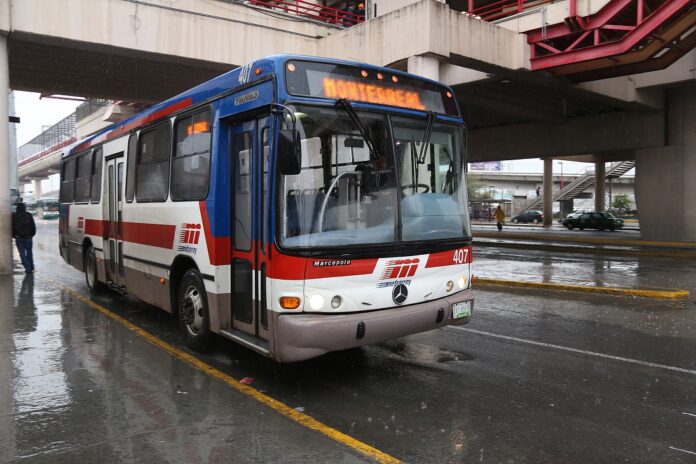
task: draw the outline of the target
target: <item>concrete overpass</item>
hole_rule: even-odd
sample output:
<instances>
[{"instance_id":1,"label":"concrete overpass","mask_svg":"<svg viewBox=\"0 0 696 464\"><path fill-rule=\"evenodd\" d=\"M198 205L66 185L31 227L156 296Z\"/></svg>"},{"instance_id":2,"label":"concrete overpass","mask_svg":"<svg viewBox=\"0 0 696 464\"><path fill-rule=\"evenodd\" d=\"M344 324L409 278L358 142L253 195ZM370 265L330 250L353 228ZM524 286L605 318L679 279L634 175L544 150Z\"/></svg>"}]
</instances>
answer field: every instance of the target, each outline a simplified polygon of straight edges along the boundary
<instances>
[{"instance_id":1,"label":"concrete overpass","mask_svg":"<svg viewBox=\"0 0 696 464\"><path fill-rule=\"evenodd\" d=\"M651 239L696 240L696 213L685 207L696 198L696 189L684 174L696 164L696 139L688 127L696 125L696 54L693 50L693 3L682 0L637 0L635 27L605 12L622 2L620 14L631 16L634 6L623 0L566 0L521 11L484 14L489 1L373 0L367 12L377 15L365 22L347 29L233 1L97 0L0 0L0 88L143 102L156 102L231 68L268 54L283 52L338 57L386 65L438 79L453 86L470 128L470 160L490 160L544 157L551 176L551 157L573 157L597 163L598 174L608 160L637 160L636 193L643 219L642 234ZM663 42L663 49L644 58L645 68L633 63L635 51L651 50L655 40ZM612 45L605 37L626 32L616 43L632 43L635 47L609 55ZM675 10L645 36L646 25L669 7ZM7 119L7 103L0 95L0 119ZM1 124L0 145L6 147L6 127ZM663 204L655 192L664 192L671 204ZM579 49L587 58L569 62ZM495 23L476 18L477 12L489 19L498 14ZM0 188L0 204L4 204L5 192ZM605 65L613 59L618 64L613 68ZM7 214L0 209L0 224ZM561 63L546 67L539 62ZM576 28L562 29L567 22Z\"/></svg>"}]
</instances>

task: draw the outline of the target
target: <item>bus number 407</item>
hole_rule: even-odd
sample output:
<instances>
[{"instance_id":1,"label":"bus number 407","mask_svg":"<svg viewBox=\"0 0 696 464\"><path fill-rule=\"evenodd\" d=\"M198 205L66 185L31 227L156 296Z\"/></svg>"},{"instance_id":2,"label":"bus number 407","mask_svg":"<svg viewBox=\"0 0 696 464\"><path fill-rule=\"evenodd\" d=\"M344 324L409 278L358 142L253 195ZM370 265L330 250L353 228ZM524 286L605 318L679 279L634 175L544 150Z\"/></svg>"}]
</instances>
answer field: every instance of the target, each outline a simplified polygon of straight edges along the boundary
<instances>
[{"instance_id":1,"label":"bus number 407","mask_svg":"<svg viewBox=\"0 0 696 464\"><path fill-rule=\"evenodd\" d=\"M468 253L468 249L458 249L454 251L453 258L453 262L456 264L462 264L466 262L467 261Z\"/></svg>"}]
</instances>

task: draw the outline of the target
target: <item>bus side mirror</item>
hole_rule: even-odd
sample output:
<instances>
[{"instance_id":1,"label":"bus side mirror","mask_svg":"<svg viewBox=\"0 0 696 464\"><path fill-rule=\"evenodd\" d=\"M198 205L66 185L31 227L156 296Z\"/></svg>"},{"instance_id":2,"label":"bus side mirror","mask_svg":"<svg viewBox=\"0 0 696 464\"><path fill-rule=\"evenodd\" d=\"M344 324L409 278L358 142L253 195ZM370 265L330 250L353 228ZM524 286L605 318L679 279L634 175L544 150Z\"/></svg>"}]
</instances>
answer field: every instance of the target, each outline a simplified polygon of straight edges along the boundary
<instances>
[{"instance_id":1,"label":"bus side mirror","mask_svg":"<svg viewBox=\"0 0 696 464\"><path fill-rule=\"evenodd\" d=\"M278 150L278 160L280 172L283 175L298 175L301 171L301 151L299 141L299 134L291 129L279 130L278 142L277 146Z\"/></svg>"}]
</instances>

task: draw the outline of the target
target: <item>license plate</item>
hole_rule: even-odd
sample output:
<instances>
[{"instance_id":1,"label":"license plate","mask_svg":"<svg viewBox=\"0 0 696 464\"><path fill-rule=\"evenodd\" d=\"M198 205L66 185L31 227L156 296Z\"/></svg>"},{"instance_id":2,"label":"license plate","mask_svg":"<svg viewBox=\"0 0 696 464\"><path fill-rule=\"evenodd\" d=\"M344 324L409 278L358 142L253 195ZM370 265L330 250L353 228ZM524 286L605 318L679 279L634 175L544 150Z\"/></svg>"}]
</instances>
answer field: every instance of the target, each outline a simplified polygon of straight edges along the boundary
<instances>
[{"instance_id":1,"label":"license plate","mask_svg":"<svg viewBox=\"0 0 696 464\"><path fill-rule=\"evenodd\" d=\"M463 302L452 304L453 318L456 319L464 317L467 317L471 315L471 301L467 301Z\"/></svg>"}]
</instances>

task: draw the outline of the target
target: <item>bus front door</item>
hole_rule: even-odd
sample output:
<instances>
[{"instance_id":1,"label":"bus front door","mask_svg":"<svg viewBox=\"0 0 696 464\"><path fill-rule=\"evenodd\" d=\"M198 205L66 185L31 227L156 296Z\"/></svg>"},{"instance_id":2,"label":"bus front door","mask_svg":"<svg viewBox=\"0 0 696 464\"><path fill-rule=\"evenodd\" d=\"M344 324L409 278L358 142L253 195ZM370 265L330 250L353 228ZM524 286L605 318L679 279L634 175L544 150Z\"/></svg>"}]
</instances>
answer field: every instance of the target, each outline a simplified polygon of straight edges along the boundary
<instances>
[{"instance_id":1,"label":"bus front door","mask_svg":"<svg viewBox=\"0 0 696 464\"><path fill-rule=\"evenodd\" d=\"M123 230L122 221L124 167L123 156L109 159L106 163L107 185L103 204L106 221L104 252L106 266L107 282L117 286L123 286L125 282L124 276L122 235Z\"/></svg>"},{"instance_id":2,"label":"bus front door","mask_svg":"<svg viewBox=\"0 0 696 464\"><path fill-rule=\"evenodd\" d=\"M268 329L266 291L266 278L267 235L261 231L266 230L267 202L267 182L269 143L269 117L263 117L245 121L231 123L229 135L231 155L231 199L232 267L231 280L232 303L231 323L232 329L230 333L247 345L261 352L267 351Z\"/></svg>"}]
</instances>

